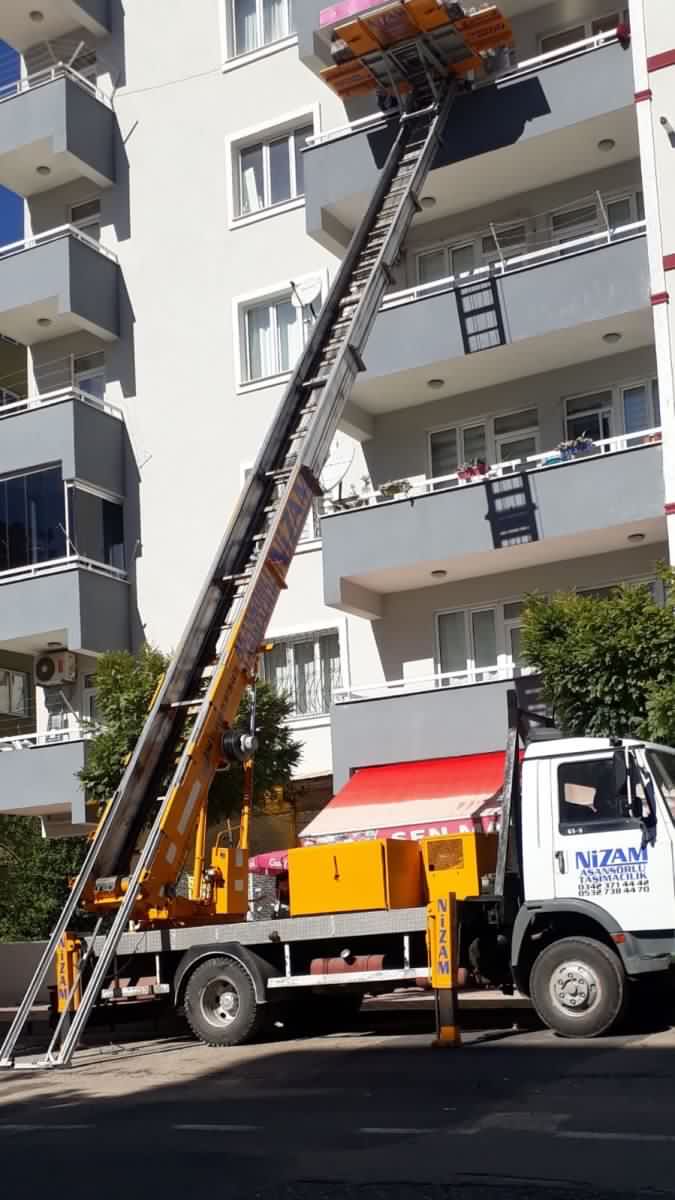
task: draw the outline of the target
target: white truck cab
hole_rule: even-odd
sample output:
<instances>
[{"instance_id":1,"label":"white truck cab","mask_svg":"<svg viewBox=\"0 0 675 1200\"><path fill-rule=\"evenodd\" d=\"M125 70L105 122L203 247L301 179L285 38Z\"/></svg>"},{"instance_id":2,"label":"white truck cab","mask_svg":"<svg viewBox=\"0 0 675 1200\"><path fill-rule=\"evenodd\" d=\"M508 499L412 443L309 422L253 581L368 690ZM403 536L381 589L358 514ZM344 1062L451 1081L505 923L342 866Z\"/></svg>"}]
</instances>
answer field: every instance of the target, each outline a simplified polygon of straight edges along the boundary
<instances>
[{"instance_id":1,"label":"white truck cab","mask_svg":"<svg viewBox=\"0 0 675 1200\"><path fill-rule=\"evenodd\" d=\"M675 955L675 751L667 747L629 739L561 738L548 730L544 740L529 741L521 763L517 822L522 896L512 929L511 961L517 984L528 991L541 1018L560 1033L585 1036L606 1032L622 1013L629 992L625 982L668 970Z\"/></svg>"}]
</instances>

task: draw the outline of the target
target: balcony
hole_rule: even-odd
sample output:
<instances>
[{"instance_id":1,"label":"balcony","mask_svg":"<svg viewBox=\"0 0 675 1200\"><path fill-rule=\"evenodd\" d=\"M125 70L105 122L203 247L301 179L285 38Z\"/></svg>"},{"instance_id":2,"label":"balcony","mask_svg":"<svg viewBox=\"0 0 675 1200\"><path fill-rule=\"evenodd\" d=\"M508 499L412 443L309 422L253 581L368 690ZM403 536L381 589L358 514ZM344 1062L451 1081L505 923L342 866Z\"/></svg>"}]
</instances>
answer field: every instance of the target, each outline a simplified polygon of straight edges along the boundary
<instances>
[{"instance_id":1,"label":"balcony","mask_svg":"<svg viewBox=\"0 0 675 1200\"><path fill-rule=\"evenodd\" d=\"M109 99L94 84L64 64L60 63L0 88L0 180L4 186L26 197L80 180L88 180L98 188L108 188L115 180L114 151L114 117Z\"/></svg>"},{"instance_id":2,"label":"balcony","mask_svg":"<svg viewBox=\"0 0 675 1200\"><path fill-rule=\"evenodd\" d=\"M116 256L74 226L67 225L3 247L0 253L0 332L28 346L78 332L88 332L105 341L112 341L119 337L119 268Z\"/></svg>"},{"instance_id":3,"label":"balcony","mask_svg":"<svg viewBox=\"0 0 675 1200\"><path fill-rule=\"evenodd\" d=\"M108 492L121 496L127 494L126 465L129 452L127 434L120 410L99 401L76 388L69 387L37 396L14 400L0 407L0 478L13 472L52 462L60 462L64 479L82 479Z\"/></svg>"},{"instance_id":4,"label":"balcony","mask_svg":"<svg viewBox=\"0 0 675 1200\"><path fill-rule=\"evenodd\" d=\"M36 815L59 818L73 824L84 824L86 820L84 794L76 777L85 765L87 742L91 733L86 729L76 727L64 731L0 738L0 813L25 816Z\"/></svg>"},{"instance_id":5,"label":"balcony","mask_svg":"<svg viewBox=\"0 0 675 1200\"><path fill-rule=\"evenodd\" d=\"M477 683L472 679L454 680L455 686L448 686L449 677L435 676L424 679L399 681L372 688L363 688L338 693L331 714L333 753L333 785L336 792L347 783L352 771L361 767L439 758L458 753L469 755L504 749L506 734L506 692L513 687L512 673L500 672L496 666L489 682Z\"/></svg>"},{"instance_id":6,"label":"balcony","mask_svg":"<svg viewBox=\"0 0 675 1200\"><path fill-rule=\"evenodd\" d=\"M491 85L456 99L443 142L426 185L436 204L415 217L414 228L521 192L525 180L530 191L606 167L608 159L598 144L612 140L612 163L619 164L639 157L631 55L620 46L614 34L604 34L524 62ZM350 236L366 210L394 137L396 122L385 121L380 113L317 135L304 153L307 232L332 252L342 255Z\"/></svg>"},{"instance_id":7,"label":"balcony","mask_svg":"<svg viewBox=\"0 0 675 1200\"><path fill-rule=\"evenodd\" d=\"M71 651L97 654L112 650L129 649L131 642L130 611L130 588L126 572L71 552L63 556L15 570L0 572L0 606L2 613L2 643L9 649L31 654L41 652L50 641L67 645Z\"/></svg>"},{"instance_id":8,"label":"balcony","mask_svg":"<svg viewBox=\"0 0 675 1200\"><path fill-rule=\"evenodd\" d=\"M38 10L30 0L4 0L0 12L0 38L22 53L38 42L55 40L65 34L81 29L96 37L104 37L111 32L109 0L41 0Z\"/></svg>"},{"instance_id":9,"label":"balcony","mask_svg":"<svg viewBox=\"0 0 675 1200\"><path fill-rule=\"evenodd\" d=\"M398 481L399 493L392 498L375 491L353 502L357 506L322 519L324 586L325 604L372 620L381 618L386 595L432 586L432 571L442 572L445 582L468 579L627 548L630 536L638 530L642 543L658 543L665 539L664 495L660 430L652 429L595 442L577 450L556 450L466 473L436 478Z\"/></svg>"},{"instance_id":10,"label":"balcony","mask_svg":"<svg viewBox=\"0 0 675 1200\"><path fill-rule=\"evenodd\" d=\"M563 252L559 241L463 274L387 295L365 351L367 373L358 376L352 395L354 405L372 419L372 415L410 406L416 396L422 404L427 396L428 378L443 377L448 394L455 395L598 357L609 321L626 350L650 344L653 338L645 225L641 220L613 230L606 229L566 242Z\"/></svg>"}]
</instances>

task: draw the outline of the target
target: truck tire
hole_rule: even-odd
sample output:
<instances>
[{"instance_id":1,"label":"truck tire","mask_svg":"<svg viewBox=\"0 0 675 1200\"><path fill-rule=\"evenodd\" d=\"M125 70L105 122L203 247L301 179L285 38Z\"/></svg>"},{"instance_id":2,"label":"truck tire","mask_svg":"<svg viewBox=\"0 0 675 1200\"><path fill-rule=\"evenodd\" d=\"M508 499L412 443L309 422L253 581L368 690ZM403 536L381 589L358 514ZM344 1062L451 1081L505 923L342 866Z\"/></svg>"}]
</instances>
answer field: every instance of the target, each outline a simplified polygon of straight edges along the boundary
<instances>
[{"instance_id":1,"label":"truck tire","mask_svg":"<svg viewBox=\"0 0 675 1200\"><path fill-rule=\"evenodd\" d=\"M200 963L189 977L185 992L185 1015L192 1031L199 1040L210 1046L231 1046L243 1044L254 1037L264 1023L265 1007L257 1004L253 982L247 971L235 960L221 956L214 956Z\"/></svg>"},{"instance_id":2,"label":"truck tire","mask_svg":"<svg viewBox=\"0 0 675 1200\"><path fill-rule=\"evenodd\" d=\"M601 942L585 937L563 938L546 947L535 960L530 977L530 995L537 1014L546 1025L561 1037L598 1037L608 1032L622 1017L627 1004L627 987L622 965L615 953Z\"/></svg>"}]
</instances>

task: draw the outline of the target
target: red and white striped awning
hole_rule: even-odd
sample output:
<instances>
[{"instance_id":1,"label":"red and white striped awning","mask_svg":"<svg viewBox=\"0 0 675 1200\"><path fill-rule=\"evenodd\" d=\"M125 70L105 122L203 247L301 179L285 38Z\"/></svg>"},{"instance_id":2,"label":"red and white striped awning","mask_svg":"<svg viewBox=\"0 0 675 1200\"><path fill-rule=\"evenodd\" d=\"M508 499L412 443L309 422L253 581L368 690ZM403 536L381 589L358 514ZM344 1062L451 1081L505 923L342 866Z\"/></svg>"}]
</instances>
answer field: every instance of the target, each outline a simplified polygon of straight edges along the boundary
<instances>
[{"instance_id":1,"label":"red and white striped awning","mask_svg":"<svg viewBox=\"0 0 675 1200\"><path fill-rule=\"evenodd\" d=\"M460 756L361 768L302 832L300 841L305 845L320 842L356 840L376 837L414 839L453 832L494 831L501 804L505 754L502 750L478 755Z\"/></svg>"}]
</instances>

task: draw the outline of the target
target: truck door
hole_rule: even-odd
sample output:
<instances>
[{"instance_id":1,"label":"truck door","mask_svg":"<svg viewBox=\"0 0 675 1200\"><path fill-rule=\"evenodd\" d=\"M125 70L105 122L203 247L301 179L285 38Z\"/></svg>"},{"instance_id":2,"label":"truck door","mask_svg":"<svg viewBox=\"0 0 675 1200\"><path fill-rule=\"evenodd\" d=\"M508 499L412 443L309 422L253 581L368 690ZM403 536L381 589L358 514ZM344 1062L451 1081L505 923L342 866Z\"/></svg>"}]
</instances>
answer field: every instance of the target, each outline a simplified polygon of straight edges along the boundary
<instances>
[{"instance_id":1,"label":"truck door","mask_svg":"<svg viewBox=\"0 0 675 1200\"><path fill-rule=\"evenodd\" d=\"M639 819L631 815L626 774L619 771L613 753L608 753L560 758L551 762L551 799L554 897L584 899L602 906L626 931L672 929L675 925L675 891L673 881L672 843L666 830L657 826L655 844L643 845L643 825Z\"/></svg>"}]
</instances>

